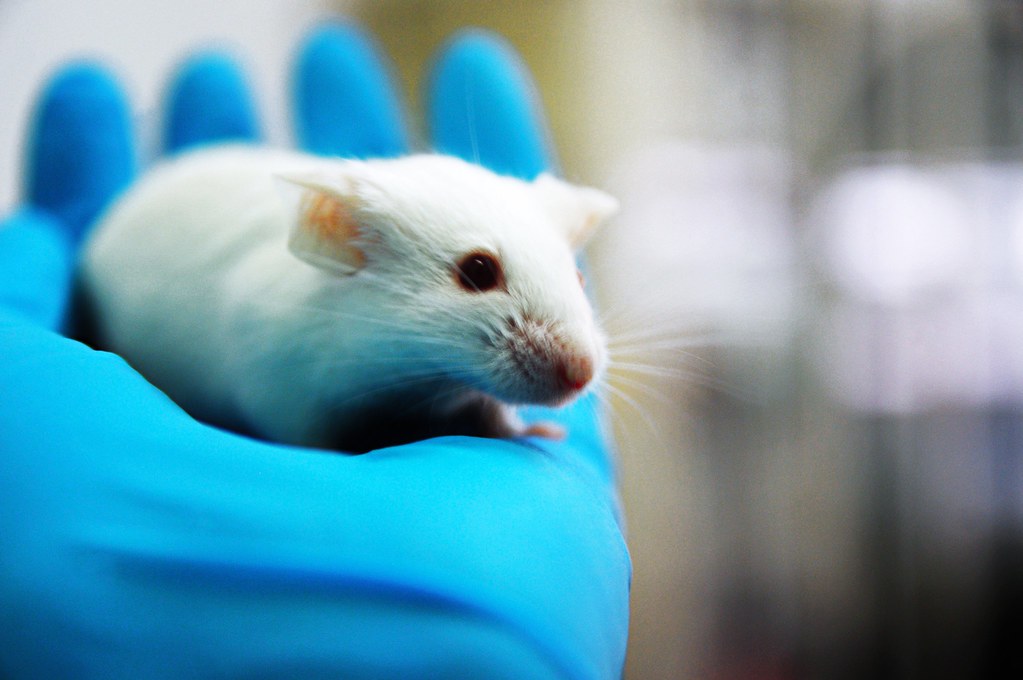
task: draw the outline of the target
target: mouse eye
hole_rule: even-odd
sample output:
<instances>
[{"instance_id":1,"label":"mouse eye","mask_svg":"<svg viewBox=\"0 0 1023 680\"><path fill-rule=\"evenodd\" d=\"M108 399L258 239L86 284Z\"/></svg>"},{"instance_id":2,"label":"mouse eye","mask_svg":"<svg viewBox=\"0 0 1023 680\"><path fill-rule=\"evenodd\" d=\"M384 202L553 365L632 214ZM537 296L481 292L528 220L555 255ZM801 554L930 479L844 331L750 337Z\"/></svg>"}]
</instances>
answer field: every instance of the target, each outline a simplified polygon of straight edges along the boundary
<instances>
[{"instance_id":1,"label":"mouse eye","mask_svg":"<svg viewBox=\"0 0 1023 680\"><path fill-rule=\"evenodd\" d=\"M458 262L455 269L456 277L459 284L463 289L469 292L485 292L503 286L503 275L499 262L489 254L476 252L468 255Z\"/></svg>"}]
</instances>

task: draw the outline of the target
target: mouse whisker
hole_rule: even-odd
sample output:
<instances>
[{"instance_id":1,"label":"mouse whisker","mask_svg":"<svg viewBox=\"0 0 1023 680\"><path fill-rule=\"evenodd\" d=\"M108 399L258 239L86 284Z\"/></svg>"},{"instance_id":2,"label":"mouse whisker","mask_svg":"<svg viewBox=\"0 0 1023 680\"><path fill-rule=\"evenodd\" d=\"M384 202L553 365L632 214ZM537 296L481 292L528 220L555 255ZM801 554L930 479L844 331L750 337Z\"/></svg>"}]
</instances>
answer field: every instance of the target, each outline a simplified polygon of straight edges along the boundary
<instances>
[{"instance_id":1,"label":"mouse whisker","mask_svg":"<svg viewBox=\"0 0 1023 680\"><path fill-rule=\"evenodd\" d=\"M608 372L613 375L638 375L660 377L666 377L687 380L700 377L700 372L690 366L663 366L658 364L629 361L611 360L608 365Z\"/></svg>"},{"instance_id":2,"label":"mouse whisker","mask_svg":"<svg viewBox=\"0 0 1023 680\"><path fill-rule=\"evenodd\" d=\"M626 361L612 359L607 366L610 379L618 381L629 381L633 386L645 385L650 388L647 378L673 379L694 387L704 388L736 399L747 400L750 396L733 383L721 377L716 376L717 371L713 363L703 360L701 368L685 362L668 365L656 362ZM658 391L650 389L652 394Z\"/></svg>"},{"instance_id":3,"label":"mouse whisker","mask_svg":"<svg viewBox=\"0 0 1023 680\"><path fill-rule=\"evenodd\" d=\"M631 395L624 389L610 383L605 382L602 387L606 392L602 390L597 392L597 397L609 410L614 411L616 406L615 402L619 401L624 404L634 412L644 423L649 430L655 432L659 430L648 409L644 408L636 398Z\"/></svg>"},{"instance_id":4,"label":"mouse whisker","mask_svg":"<svg viewBox=\"0 0 1023 680\"><path fill-rule=\"evenodd\" d=\"M715 335L705 334L696 336L655 329L628 333L608 333L608 344L612 346L625 346L634 345L642 347L659 346L688 349L706 347L721 344Z\"/></svg>"},{"instance_id":5,"label":"mouse whisker","mask_svg":"<svg viewBox=\"0 0 1023 680\"><path fill-rule=\"evenodd\" d=\"M640 393L661 403L668 403L670 400L663 392L657 389L646 380L637 378L627 373L621 373L609 371L604 384L613 389L623 389L628 388L630 394Z\"/></svg>"}]
</instances>

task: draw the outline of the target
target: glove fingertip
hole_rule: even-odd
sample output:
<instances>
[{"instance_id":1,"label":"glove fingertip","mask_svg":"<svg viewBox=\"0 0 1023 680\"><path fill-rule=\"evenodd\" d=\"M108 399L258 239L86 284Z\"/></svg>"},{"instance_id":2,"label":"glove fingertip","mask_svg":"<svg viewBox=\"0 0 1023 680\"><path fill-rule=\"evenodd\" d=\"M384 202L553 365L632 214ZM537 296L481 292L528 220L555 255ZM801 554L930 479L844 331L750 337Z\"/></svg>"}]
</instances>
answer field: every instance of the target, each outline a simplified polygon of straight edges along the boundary
<instances>
[{"instance_id":1,"label":"glove fingertip","mask_svg":"<svg viewBox=\"0 0 1023 680\"><path fill-rule=\"evenodd\" d=\"M515 49L503 38L494 33L480 29L466 29L454 34L435 59L428 81L427 116L435 148L442 153L449 153L484 165L495 171L529 179L548 169L554 162L539 96L529 73Z\"/></svg>"},{"instance_id":2,"label":"glove fingertip","mask_svg":"<svg viewBox=\"0 0 1023 680\"><path fill-rule=\"evenodd\" d=\"M259 125L252 97L242 69L231 57L219 52L208 52L196 55L181 65L168 90L165 100L166 115L163 136L164 149L171 153L202 144L223 141L256 141L260 136Z\"/></svg>"},{"instance_id":3,"label":"glove fingertip","mask_svg":"<svg viewBox=\"0 0 1023 680\"><path fill-rule=\"evenodd\" d=\"M295 113L295 132L300 146L314 154L348 157L382 157L395 156L407 151L408 143L401 107L388 64L372 38L359 25L343 22L332 22L320 26L311 32L300 47L293 71L292 91Z\"/></svg>"},{"instance_id":4,"label":"glove fingertip","mask_svg":"<svg viewBox=\"0 0 1023 680\"><path fill-rule=\"evenodd\" d=\"M100 65L90 62L73 62L62 67L47 84L37 102L25 161L27 182L25 192L29 203L54 215L66 226L72 239L77 241L102 209L134 177L136 164L129 110L122 88L113 75Z\"/></svg>"}]
</instances>

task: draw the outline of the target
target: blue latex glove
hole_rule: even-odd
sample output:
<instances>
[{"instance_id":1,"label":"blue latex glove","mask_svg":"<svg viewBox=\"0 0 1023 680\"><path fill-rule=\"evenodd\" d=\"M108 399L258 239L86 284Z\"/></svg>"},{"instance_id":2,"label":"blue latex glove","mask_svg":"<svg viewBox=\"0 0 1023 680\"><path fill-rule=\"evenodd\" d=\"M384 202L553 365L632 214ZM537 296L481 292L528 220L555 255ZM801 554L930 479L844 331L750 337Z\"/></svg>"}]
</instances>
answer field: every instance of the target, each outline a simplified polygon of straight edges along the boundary
<instances>
[{"instance_id":1,"label":"blue latex glove","mask_svg":"<svg viewBox=\"0 0 1023 680\"><path fill-rule=\"evenodd\" d=\"M113 354L97 352L62 335L77 242L99 210L134 176L133 149L126 108L119 87L97 66L72 66L61 72L43 93L28 144L26 206L0 225L0 676L44 678L333 677L608 678L620 675L626 642L629 563L619 524L612 468L591 400L553 416L567 426L570 436L562 443L443 438L354 457L272 445L208 427L193 420ZM535 175L549 160L529 79L508 48L492 37L467 32L454 40L433 66L428 111L437 147L519 175ZM311 35L297 59L294 96L299 140L313 152L364 155L404 153L407 140L398 106L372 46L354 29L333 25ZM169 150L226 137L253 138L259 130L239 71L223 57L207 56L190 61L171 89L166 137Z\"/></svg>"}]
</instances>

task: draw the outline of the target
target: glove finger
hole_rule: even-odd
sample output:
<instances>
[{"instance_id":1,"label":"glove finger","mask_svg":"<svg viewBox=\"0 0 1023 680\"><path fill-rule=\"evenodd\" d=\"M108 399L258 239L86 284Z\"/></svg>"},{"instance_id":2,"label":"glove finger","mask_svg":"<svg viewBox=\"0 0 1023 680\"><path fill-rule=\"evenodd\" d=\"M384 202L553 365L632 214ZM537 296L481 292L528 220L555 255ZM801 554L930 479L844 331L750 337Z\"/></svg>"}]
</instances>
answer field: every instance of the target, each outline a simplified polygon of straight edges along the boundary
<instances>
[{"instance_id":1,"label":"glove finger","mask_svg":"<svg viewBox=\"0 0 1023 680\"><path fill-rule=\"evenodd\" d=\"M195 56L183 64L171 84L165 99L166 116L163 133L163 144L166 152L173 153L194 146L217 141L254 141L260 137L260 128L250 92L241 68L228 56L217 53L208 53Z\"/></svg>"},{"instance_id":2,"label":"glove finger","mask_svg":"<svg viewBox=\"0 0 1023 680\"><path fill-rule=\"evenodd\" d=\"M504 40L493 34L477 29L458 33L441 52L433 65L428 82L427 101L428 123L436 149L486 166L497 172L530 179L554 164L541 105L531 78L515 51Z\"/></svg>"},{"instance_id":3,"label":"glove finger","mask_svg":"<svg viewBox=\"0 0 1023 680\"><path fill-rule=\"evenodd\" d=\"M396 156L406 152L408 147L407 135L398 98L384 61L374 42L361 30L349 24L328 24L312 32L300 49L293 73L292 92L294 101L296 137L301 147L315 154L348 157Z\"/></svg>"},{"instance_id":4,"label":"glove finger","mask_svg":"<svg viewBox=\"0 0 1023 680\"><path fill-rule=\"evenodd\" d=\"M27 198L29 203L57 217L66 227L73 242L77 242L94 218L118 192L130 182L135 173L135 156L129 112L121 88L111 75L97 65L77 63L65 67L55 75L43 92L36 106L26 160Z\"/></svg>"},{"instance_id":5,"label":"glove finger","mask_svg":"<svg viewBox=\"0 0 1023 680\"><path fill-rule=\"evenodd\" d=\"M74 257L64 225L45 212L29 208L18 212L0 224L0 317L10 316L53 330L59 329L65 314Z\"/></svg>"}]
</instances>

